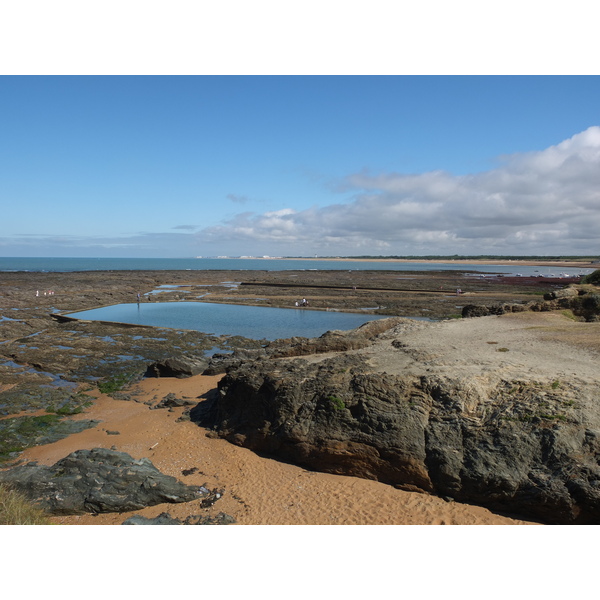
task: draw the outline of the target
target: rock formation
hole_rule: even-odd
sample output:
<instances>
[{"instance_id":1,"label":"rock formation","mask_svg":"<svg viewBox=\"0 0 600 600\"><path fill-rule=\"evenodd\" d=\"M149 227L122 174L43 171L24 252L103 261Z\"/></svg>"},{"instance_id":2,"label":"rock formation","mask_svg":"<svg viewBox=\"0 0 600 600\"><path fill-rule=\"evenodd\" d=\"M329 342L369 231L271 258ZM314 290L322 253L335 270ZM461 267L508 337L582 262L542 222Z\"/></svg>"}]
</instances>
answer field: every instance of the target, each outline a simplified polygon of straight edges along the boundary
<instances>
[{"instance_id":1,"label":"rock formation","mask_svg":"<svg viewBox=\"0 0 600 600\"><path fill-rule=\"evenodd\" d=\"M233 360L213 402L200 405L193 416L231 442L315 470L379 480L406 490L420 491L550 523L600 523L600 412L597 383L582 380L556 381L540 370L536 379L525 377L502 355L508 348L489 346L490 361L473 365L476 348L461 361L459 352L443 342L436 346L411 343L411 330L422 326L416 323L397 322L379 336L349 335L359 349L326 353L326 337L312 343L322 354L307 354L302 358L259 358L246 362ZM433 341L447 330L470 322L427 324ZM339 341L346 336L340 333L327 337ZM376 322L383 330L385 321Z\"/></svg>"},{"instance_id":2,"label":"rock formation","mask_svg":"<svg viewBox=\"0 0 600 600\"><path fill-rule=\"evenodd\" d=\"M60 460L51 467L30 463L0 473L0 482L9 484L51 514L56 515L131 511L158 504L186 502L211 495L208 489L186 485L169 476L160 473L148 459L135 460L126 453L106 449L96 448L91 450L79 450Z\"/></svg>"}]
</instances>

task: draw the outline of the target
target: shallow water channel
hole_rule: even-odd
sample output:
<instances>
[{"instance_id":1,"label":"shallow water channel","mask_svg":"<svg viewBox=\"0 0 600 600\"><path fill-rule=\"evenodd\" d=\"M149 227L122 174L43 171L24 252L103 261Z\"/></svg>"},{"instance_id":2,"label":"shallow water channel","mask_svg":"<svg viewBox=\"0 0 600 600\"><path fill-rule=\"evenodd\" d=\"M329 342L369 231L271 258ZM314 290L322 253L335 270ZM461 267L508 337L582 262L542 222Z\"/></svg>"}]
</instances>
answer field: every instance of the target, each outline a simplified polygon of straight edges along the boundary
<instances>
[{"instance_id":1,"label":"shallow water channel","mask_svg":"<svg viewBox=\"0 0 600 600\"><path fill-rule=\"evenodd\" d=\"M95 321L102 321L178 329L196 330L215 335L235 335L258 340L263 339L272 340L296 336L309 337L317 337L329 330L348 330L353 329L369 321L387 317L378 315L309 310L301 308L292 309L196 302L160 302L113 305L65 315L74 318Z\"/></svg>"}]
</instances>

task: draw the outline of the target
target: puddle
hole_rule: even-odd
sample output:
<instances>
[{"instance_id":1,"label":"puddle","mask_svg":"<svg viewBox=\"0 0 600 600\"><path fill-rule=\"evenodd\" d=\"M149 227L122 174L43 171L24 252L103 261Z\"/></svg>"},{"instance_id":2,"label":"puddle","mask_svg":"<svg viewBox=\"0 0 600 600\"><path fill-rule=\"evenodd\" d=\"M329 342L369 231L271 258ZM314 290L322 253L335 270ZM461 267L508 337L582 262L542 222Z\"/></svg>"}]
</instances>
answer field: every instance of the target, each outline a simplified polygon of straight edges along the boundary
<instances>
[{"instance_id":1,"label":"puddle","mask_svg":"<svg viewBox=\"0 0 600 600\"><path fill-rule=\"evenodd\" d=\"M4 322L8 321L13 322L19 322L23 323L26 322L20 319L15 319L4 316L1 316L0 318L0 322Z\"/></svg>"},{"instance_id":2,"label":"puddle","mask_svg":"<svg viewBox=\"0 0 600 600\"><path fill-rule=\"evenodd\" d=\"M59 387L76 388L78 384L67 380L63 379L60 374L54 374L49 372L39 371L31 367L25 365L21 365L13 361L2 361L0 366L11 367L9 368L17 369L22 373L26 373L44 376L50 378L51 382L45 386L43 384L42 387Z\"/></svg>"}]
</instances>

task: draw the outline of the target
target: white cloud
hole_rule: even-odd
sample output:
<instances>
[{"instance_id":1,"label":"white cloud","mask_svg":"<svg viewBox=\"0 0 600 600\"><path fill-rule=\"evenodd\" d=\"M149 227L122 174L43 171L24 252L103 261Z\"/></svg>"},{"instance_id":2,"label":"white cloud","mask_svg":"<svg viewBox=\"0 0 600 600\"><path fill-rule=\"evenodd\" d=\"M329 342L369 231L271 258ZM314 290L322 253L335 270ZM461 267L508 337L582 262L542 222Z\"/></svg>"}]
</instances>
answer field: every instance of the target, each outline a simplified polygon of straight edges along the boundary
<instances>
[{"instance_id":1,"label":"white cloud","mask_svg":"<svg viewBox=\"0 0 600 600\"><path fill-rule=\"evenodd\" d=\"M201 232L202 239L217 245L234 240L249 250L259 246L272 252L298 254L328 251L337 254L378 253L383 249L390 254L459 253L489 253L539 254L598 253L598 232L600 228L600 127L594 126L556 145L543 150L500 157L498 168L481 173L458 176L441 171L413 174L390 173L372 174L366 171L349 175L337 188L353 194L351 202L298 211L286 208L261 214L245 213L219 227L208 228Z\"/></svg>"}]
</instances>

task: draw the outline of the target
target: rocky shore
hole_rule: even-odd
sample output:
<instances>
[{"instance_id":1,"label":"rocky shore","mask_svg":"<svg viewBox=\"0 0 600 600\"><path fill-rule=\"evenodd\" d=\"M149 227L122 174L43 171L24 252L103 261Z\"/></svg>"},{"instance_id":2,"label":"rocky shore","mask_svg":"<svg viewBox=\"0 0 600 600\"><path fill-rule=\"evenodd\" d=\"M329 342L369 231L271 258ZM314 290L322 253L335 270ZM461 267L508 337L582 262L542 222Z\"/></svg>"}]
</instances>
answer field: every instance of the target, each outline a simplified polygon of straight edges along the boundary
<instances>
[{"instance_id":1,"label":"rocky shore","mask_svg":"<svg viewBox=\"0 0 600 600\"><path fill-rule=\"evenodd\" d=\"M600 334L586 289L565 288L566 281L501 278L474 279L467 273L333 272L158 272L2 273L0 288L0 470L23 469L29 460L41 461L49 467L79 449L100 447L130 454L122 426L110 441L98 403L105 397L150 417L176 424L171 435L243 448L335 477L360 478L362 486L376 485L395 494L412 494L459 508L473 503L498 512L545 523L597 523L600 518L597 484L600 423L595 401L598 396L597 364ZM297 297L309 297L313 309L363 310L401 316L371 323L351 332L331 332L317 339L296 338L270 342L184 331L83 322L61 322L57 314L113 303L134 302L139 292L142 302L191 300L289 307ZM161 522L266 522L267 516L249 518L238 503L226 504L226 515L178 512L159 503L150 519L169 511ZM177 395L176 390L207 375L219 384L218 393ZM218 473L209 481L191 474L191 485L218 489ZM488 316L427 322L401 318L427 315L438 318ZM174 469L163 454L170 477L198 468L191 460L185 469ZM132 461L150 457L148 443L131 453ZM160 397L143 392L154 380L166 392ZM308 522L330 522L312 514ZM273 507L281 522L290 522ZM95 446L76 442L95 439ZM375 522L389 522L378 513Z\"/></svg>"},{"instance_id":2,"label":"rocky shore","mask_svg":"<svg viewBox=\"0 0 600 600\"><path fill-rule=\"evenodd\" d=\"M539 315L525 312L470 320L421 323L401 320L379 321L349 333L331 333L312 344L292 342L264 356L237 362L233 356L213 401L197 408L192 416L230 442L315 470L378 480L409 491L420 491L547 523L600 523L600 408L597 402L600 386L597 376L598 347L578 347L573 338L553 339L552 333L566 325L564 316L554 313ZM590 338L600 333L599 324L582 324Z\"/></svg>"}]
</instances>

